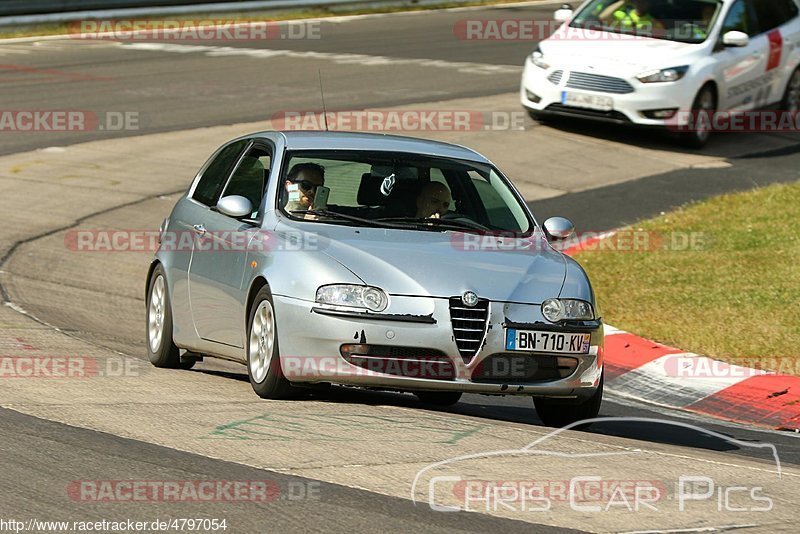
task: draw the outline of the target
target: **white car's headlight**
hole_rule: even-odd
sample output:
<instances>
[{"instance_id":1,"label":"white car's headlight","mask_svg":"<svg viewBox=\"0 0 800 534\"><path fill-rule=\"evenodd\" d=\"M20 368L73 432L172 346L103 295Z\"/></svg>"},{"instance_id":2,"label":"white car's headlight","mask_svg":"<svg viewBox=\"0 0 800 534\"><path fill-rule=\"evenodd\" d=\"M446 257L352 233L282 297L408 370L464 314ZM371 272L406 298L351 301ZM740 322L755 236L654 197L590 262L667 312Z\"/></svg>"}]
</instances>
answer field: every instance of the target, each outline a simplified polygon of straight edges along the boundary
<instances>
[{"instance_id":1,"label":"white car's headlight","mask_svg":"<svg viewBox=\"0 0 800 534\"><path fill-rule=\"evenodd\" d=\"M345 284L336 284L319 287L316 294L316 302L322 304L366 309L375 312L380 312L386 309L388 302L388 295L381 289L376 287Z\"/></svg>"},{"instance_id":2,"label":"white car's headlight","mask_svg":"<svg viewBox=\"0 0 800 534\"><path fill-rule=\"evenodd\" d=\"M646 71L636 76L639 81L643 83L649 83L672 82L679 80L687 73L689 66L680 66L663 69Z\"/></svg>"},{"instance_id":3,"label":"white car's headlight","mask_svg":"<svg viewBox=\"0 0 800 534\"><path fill-rule=\"evenodd\" d=\"M544 56L539 47L537 47L532 53L530 57L532 63L538 67L543 69L547 69L551 66L544 60Z\"/></svg>"},{"instance_id":4,"label":"white car's headlight","mask_svg":"<svg viewBox=\"0 0 800 534\"><path fill-rule=\"evenodd\" d=\"M565 320L589 320L594 319L594 312L591 304L585 301L573 299L548 299L543 302L541 307L542 313L548 321L555 323Z\"/></svg>"}]
</instances>

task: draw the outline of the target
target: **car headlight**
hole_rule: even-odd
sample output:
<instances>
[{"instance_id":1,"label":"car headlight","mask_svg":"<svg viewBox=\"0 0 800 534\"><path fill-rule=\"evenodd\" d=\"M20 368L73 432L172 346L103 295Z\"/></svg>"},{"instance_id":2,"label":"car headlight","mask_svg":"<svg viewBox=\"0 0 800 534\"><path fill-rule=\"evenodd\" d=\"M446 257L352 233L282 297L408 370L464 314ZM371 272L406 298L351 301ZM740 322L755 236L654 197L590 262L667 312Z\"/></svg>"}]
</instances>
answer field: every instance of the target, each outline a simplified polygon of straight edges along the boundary
<instances>
[{"instance_id":1,"label":"car headlight","mask_svg":"<svg viewBox=\"0 0 800 534\"><path fill-rule=\"evenodd\" d=\"M594 312L591 304L585 301L573 299L546 299L541 306L542 313L548 321L555 323L565 320L589 320L594 319Z\"/></svg>"},{"instance_id":2,"label":"car headlight","mask_svg":"<svg viewBox=\"0 0 800 534\"><path fill-rule=\"evenodd\" d=\"M636 76L636 77L640 82L645 83L674 82L680 80L685 75L689 68L689 66L680 66L663 69L647 71Z\"/></svg>"},{"instance_id":3,"label":"car headlight","mask_svg":"<svg viewBox=\"0 0 800 534\"><path fill-rule=\"evenodd\" d=\"M542 52L538 46L532 53L530 57L532 63L538 67L543 69L547 69L551 66L544 60L544 56Z\"/></svg>"},{"instance_id":4,"label":"car headlight","mask_svg":"<svg viewBox=\"0 0 800 534\"><path fill-rule=\"evenodd\" d=\"M319 287L316 294L316 303L357 308L363 308L375 312L380 312L386 309L388 302L388 296L382 289L369 286L342 284L337 284Z\"/></svg>"}]
</instances>

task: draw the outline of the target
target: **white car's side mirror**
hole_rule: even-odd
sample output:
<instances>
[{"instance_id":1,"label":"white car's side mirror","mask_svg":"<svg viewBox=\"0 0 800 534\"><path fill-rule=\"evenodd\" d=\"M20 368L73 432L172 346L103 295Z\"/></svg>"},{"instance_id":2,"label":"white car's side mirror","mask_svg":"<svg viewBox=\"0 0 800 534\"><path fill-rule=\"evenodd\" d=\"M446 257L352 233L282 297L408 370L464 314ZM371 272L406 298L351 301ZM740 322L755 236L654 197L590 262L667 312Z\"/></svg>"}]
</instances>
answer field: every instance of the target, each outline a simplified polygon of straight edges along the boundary
<instances>
[{"instance_id":1,"label":"white car's side mirror","mask_svg":"<svg viewBox=\"0 0 800 534\"><path fill-rule=\"evenodd\" d=\"M563 4L560 9L556 10L553 16L554 20L560 22L564 22L568 21L573 16L573 10L570 4Z\"/></svg>"},{"instance_id":2,"label":"white car's side mirror","mask_svg":"<svg viewBox=\"0 0 800 534\"><path fill-rule=\"evenodd\" d=\"M221 214L234 218L248 217L252 214L253 208L252 203L245 197L237 195L231 195L221 198L218 202L216 208Z\"/></svg>"},{"instance_id":3,"label":"white car's side mirror","mask_svg":"<svg viewBox=\"0 0 800 534\"><path fill-rule=\"evenodd\" d=\"M746 47L749 43L749 37L746 33L739 31L728 31L723 35L722 42L724 46L731 47Z\"/></svg>"}]
</instances>

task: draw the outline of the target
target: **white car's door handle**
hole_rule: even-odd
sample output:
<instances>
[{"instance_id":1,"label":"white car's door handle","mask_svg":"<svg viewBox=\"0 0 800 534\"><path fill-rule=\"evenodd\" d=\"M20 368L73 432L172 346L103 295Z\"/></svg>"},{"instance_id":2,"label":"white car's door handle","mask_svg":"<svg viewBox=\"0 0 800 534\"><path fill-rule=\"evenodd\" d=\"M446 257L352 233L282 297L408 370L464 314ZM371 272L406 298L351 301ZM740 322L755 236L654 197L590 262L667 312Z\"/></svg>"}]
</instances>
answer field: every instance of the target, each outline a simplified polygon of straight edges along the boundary
<instances>
[{"instance_id":1,"label":"white car's door handle","mask_svg":"<svg viewBox=\"0 0 800 534\"><path fill-rule=\"evenodd\" d=\"M203 236L206 232L206 231L205 227L201 224L192 225L194 230L197 234Z\"/></svg>"}]
</instances>

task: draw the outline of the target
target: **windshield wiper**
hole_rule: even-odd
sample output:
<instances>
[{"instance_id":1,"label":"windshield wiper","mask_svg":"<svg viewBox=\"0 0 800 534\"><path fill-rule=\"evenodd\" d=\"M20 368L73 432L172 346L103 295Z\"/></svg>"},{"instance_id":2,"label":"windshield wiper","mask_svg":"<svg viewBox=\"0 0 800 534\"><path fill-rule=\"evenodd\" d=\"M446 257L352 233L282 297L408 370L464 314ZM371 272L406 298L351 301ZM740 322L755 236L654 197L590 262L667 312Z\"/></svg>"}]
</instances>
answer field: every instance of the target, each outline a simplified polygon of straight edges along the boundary
<instances>
[{"instance_id":1,"label":"windshield wiper","mask_svg":"<svg viewBox=\"0 0 800 534\"><path fill-rule=\"evenodd\" d=\"M323 216L357 223L368 226L374 226L397 229L404 229L406 226L392 224L388 222L383 222L379 220L375 220L367 219L351 215L344 214L324 209L318 210L311 209L307 210L293 210L289 213L296 214L306 214Z\"/></svg>"},{"instance_id":2,"label":"windshield wiper","mask_svg":"<svg viewBox=\"0 0 800 534\"><path fill-rule=\"evenodd\" d=\"M387 218L377 219L378 221L391 222L407 222L417 226L426 227L434 226L435 228L449 227L448 229L460 229L476 231L486 231L491 230L487 227L474 221L461 219L422 218L410 217L396 217L394 218Z\"/></svg>"}]
</instances>

